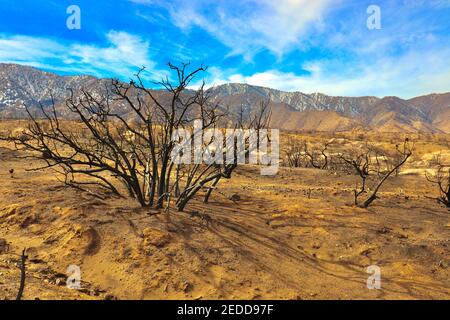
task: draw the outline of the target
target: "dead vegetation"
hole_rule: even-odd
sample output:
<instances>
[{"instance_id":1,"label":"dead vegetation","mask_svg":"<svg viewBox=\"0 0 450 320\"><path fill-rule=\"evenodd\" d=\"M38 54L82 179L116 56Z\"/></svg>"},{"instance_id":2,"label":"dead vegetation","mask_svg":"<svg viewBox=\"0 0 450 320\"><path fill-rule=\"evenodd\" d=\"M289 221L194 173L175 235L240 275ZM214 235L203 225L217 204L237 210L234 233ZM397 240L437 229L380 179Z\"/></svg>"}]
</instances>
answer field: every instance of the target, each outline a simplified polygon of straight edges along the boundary
<instances>
[{"instance_id":1,"label":"dead vegetation","mask_svg":"<svg viewBox=\"0 0 450 320\"><path fill-rule=\"evenodd\" d=\"M442 158L441 153L433 157L429 165L433 168L437 169L431 174L425 173L427 180L437 186L439 192L439 196L437 197L437 201L445 206L450 209L450 164L445 163ZM450 146L447 142L448 149L450 150Z\"/></svg>"},{"instance_id":2,"label":"dead vegetation","mask_svg":"<svg viewBox=\"0 0 450 320\"><path fill-rule=\"evenodd\" d=\"M146 88L141 77L142 69L128 85L114 79L101 97L83 89L77 94L72 91L66 103L68 109L77 119L74 126L60 119L54 104L48 108L41 105L39 112L40 118L27 108L31 124L19 133L15 131L4 139L14 143L17 150L32 152L29 157L43 160L45 165L31 170L51 169L59 175L64 184L105 200L109 195L123 197L122 189L143 207L167 208L173 199L178 210L183 211L187 203L202 189L207 189L206 203L221 179L230 179L233 171L237 166L237 154L229 158L225 156L228 151L235 152L236 143L233 134L225 149L221 141L215 141L215 134L208 138L204 136L205 130L223 131L219 124L231 122L234 132L251 127L256 133L258 150L263 128L267 126L270 113L267 103L262 103L260 109L252 114L228 115L224 109L211 100L203 85L197 91L187 90L191 83L198 74L206 70L202 67L189 72L187 63L180 67L168 64L176 79L175 84L167 79L158 82L166 93L157 92ZM202 149L201 160L207 152L214 160L204 164L199 161L191 165L191 146L178 135L179 129L189 133L194 138L200 134L200 145L194 147ZM249 137L245 137L244 146L249 144ZM182 148L175 148L177 143L186 145ZM122 108L120 114L114 104ZM248 148L244 157L249 156ZM189 159L182 163L183 158Z\"/></svg>"},{"instance_id":3,"label":"dead vegetation","mask_svg":"<svg viewBox=\"0 0 450 320\"><path fill-rule=\"evenodd\" d=\"M21 256L20 265L20 272L21 270L20 279L20 284L17 295L16 300L21 300L22 298L25 287L26 275L26 262L28 257L27 257L26 253L26 249L23 249Z\"/></svg>"},{"instance_id":4,"label":"dead vegetation","mask_svg":"<svg viewBox=\"0 0 450 320\"><path fill-rule=\"evenodd\" d=\"M399 156L393 157L393 162L389 163L385 154L383 154L373 146L367 143L363 150L351 150L346 154L339 154L339 158L352 170L354 170L360 179L360 185L357 184L354 191L354 204L366 208L377 198L377 194L381 187L390 176L395 172L397 172L397 176L399 170L412 155L412 147L408 139L405 140L402 146L396 145L396 151ZM374 175L376 178L367 198L360 204L358 198L368 192L368 188L367 184L371 175Z\"/></svg>"},{"instance_id":5,"label":"dead vegetation","mask_svg":"<svg viewBox=\"0 0 450 320\"><path fill-rule=\"evenodd\" d=\"M306 141L299 141L295 139L289 138L285 148L284 159L284 163L292 168L313 168L335 172L342 172L348 174L354 174L360 178L360 182L356 184L354 191L354 204L367 208L377 197L377 193L386 180L393 175L397 178L401 168L413 154L413 145L407 137L402 144L396 144L394 150L386 150L373 144L366 142L362 144L354 145L348 145L349 141L345 140L340 143L334 138L321 143L313 143ZM359 198L369 192L371 190L366 199L361 204ZM374 186L367 186L370 181Z\"/></svg>"},{"instance_id":6,"label":"dead vegetation","mask_svg":"<svg viewBox=\"0 0 450 320\"><path fill-rule=\"evenodd\" d=\"M334 139L320 143L313 144L306 141L298 141L292 138L288 140L287 145L285 149L285 159L284 161L286 165L296 168L301 167L307 168L309 167L323 170L332 168L332 155L329 150L333 143Z\"/></svg>"}]
</instances>

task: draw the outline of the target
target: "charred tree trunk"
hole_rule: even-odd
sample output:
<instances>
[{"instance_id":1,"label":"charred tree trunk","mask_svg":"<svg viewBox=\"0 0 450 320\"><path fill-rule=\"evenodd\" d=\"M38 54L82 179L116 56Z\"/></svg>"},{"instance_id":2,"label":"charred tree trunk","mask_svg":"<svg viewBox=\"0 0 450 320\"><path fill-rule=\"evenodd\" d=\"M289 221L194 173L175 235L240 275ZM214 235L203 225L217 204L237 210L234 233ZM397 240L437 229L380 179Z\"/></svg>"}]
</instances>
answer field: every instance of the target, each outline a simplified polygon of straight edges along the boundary
<instances>
[{"instance_id":1,"label":"charred tree trunk","mask_svg":"<svg viewBox=\"0 0 450 320\"><path fill-rule=\"evenodd\" d=\"M205 195L203 203L208 203L210 197L212 192L220 180L221 177L220 176L216 178L212 184L208 189Z\"/></svg>"},{"instance_id":2,"label":"charred tree trunk","mask_svg":"<svg viewBox=\"0 0 450 320\"><path fill-rule=\"evenodd\" d=\"M26 253L26 249L23 249L21 256L21 262L20 267L21 273L20 284L18 292L16 298L16 300L21 300L22 298L25 287L26 273L26 262L27 258Z\"/></svg>"}]
</instances>

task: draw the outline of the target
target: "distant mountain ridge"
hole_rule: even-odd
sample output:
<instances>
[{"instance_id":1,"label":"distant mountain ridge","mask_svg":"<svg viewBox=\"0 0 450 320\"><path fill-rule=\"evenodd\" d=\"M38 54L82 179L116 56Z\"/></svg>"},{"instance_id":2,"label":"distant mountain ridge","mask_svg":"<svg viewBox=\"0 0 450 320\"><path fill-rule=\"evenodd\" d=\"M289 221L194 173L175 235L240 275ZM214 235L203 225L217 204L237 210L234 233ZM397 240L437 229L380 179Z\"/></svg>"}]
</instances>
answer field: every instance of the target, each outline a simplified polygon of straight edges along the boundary
<instances>
[{"instance_id":1,"label":"distant mountain ridge","mask_svg":"<svg viewBox=\"0 0 450 320\"><path fill-rule=\"evenodd\" d=\"M348 97L330 96L319 93L307 94L300 92L286 92L274 89L244 84L229 83L208 89L211 96L225 106L232 108L243 108L248 111L255 107L262 99L269 100L273 111L271 126L286 130L333 131L342 131L360 129L372 129L381 131L400 132L417 131L450 133L450 93L436 94L431 94L406 100L396 97L387 97L381 98L369 96L361 97ZM22 118L26 117L24 105L36 107L41 103L45 105L51 103L50 92L52 93L56 103L61 104L67 96L67 88L78 90L84 87L91 92L100 92L110 80L83 75L75 76L61 76L31 67L21 65L0 63L0 118Z\"/></svg>"}]
</instances>

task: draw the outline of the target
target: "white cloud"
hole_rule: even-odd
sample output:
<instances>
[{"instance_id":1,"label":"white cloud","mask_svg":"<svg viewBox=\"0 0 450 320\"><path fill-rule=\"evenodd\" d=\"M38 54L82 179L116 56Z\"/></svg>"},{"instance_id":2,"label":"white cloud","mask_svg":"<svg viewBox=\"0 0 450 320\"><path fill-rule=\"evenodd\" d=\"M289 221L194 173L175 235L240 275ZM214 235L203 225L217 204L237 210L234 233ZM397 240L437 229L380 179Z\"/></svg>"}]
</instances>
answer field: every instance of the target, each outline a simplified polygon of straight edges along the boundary
<instances>
[{"instance_id":1,"label":"white cloud","mask_svg":"<svg viewBox=\"0 0 450 320\"><path fill-rule=\"evenodd\" d=\"M418 53L410 53L400 57L380 59L369 64L354 66L349 65L335 71L331 69L337 61L318 61L304 65L303 69L310 72L304 75L297 75L291 72L282 72L275 70L260 72L247 76L237 73L227 73L217 70L211 75L211 83L217 85L229 82L244 83L287 91L300 91L306 93L322 92L329 95L344 96L360 96L371 95L383 97L393 95L408 98L434 92L448 92L450 88L450 66L447 62L450 55L450 49Z\"/></svg>"},{"instance_id":2,"label":"white cloud","mask_svg":"<svg viewBox=\"0 0 450 320\"><path fill-rule=\"evenodd\" d=\"M52 59L57 57L64 52L64 46L60 45L56 42L48 39L23 36L18 35L9 37L0 35L0 60L4 61L7 60L14 60L19 61L28 60L33 57L38 57L41 59Z\"/></svg>"},{"instance_id":3,"label":"white cloud","mask_svg":"<svg viewBox=\"0 0 450 320\"><path fill-rule=\"evenodd\" d=\"M12 36L0 35L0 61L4 62L24 64L46 69L74 73L85 73L101 77L106 74L115 76L132 77L138 69L144 66L151 72L155 70L155 63L149 59L150 47L149 43L138 36L123 32L111 31L106 34L107 45L103 46L76 43L68 44L63 44L51 39L17 35Z\"/></svg>"},{"instance_id":4,"label":"white cloud","mask_svg":"<svg viewBox=\"0 0 450 320\"><path fill-rule=\"evenodd\" d=\"M279 56L297 46L301 43L306 32L310 32L316 27L320 25L323 15L334 0L280 0L276 1L270 0L250 0L235 2L224 0L209 1L201 0L193 0L189 1L177 0L170 3L152 0L130 0L137 3L162 6L169 11L173 24L186 31L195 26L205 30L231 49L231 55L240 54L249 59L256 53L262 49L267 49Z\"/></svg>"}]
</instances>

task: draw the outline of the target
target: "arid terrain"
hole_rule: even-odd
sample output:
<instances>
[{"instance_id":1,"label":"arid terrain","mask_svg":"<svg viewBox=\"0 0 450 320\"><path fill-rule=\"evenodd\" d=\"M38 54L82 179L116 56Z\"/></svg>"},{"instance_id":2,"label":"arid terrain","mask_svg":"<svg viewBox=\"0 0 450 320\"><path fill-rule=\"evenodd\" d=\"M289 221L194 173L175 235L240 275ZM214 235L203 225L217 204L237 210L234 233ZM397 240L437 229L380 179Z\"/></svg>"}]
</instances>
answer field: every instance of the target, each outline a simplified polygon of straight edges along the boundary
<instances>
[{"instance_id":1,"label":"arid terrain","mask_svg":"<svg viewBox=\"0 0 450 320\"><path fill-rule=\"evenodd\" d=\"M0 248L0 299L14 299L20 282L19 258L23 248L27 248L28 259L24 299L325 299L450 299L450 211L436 201L439 189L425 179L424 173L431 158L441 151L446 158L450 154L442 142L449 137L430 134L413 136L416 151L398 176L389 178L379 193L379 199L366 209L353 206L353 189L358 180L356 176L329 170L281 167L277 176L260 176L258 167L247 165L238 167L231 180L222 180L207 205L196 199L182 212L142 208L133 200L115 198L100 200L87 193L68 188L59 182L51 170L26 171L41 166L40 161L27 159L8 142L0 142L0 240L4 240ZM387 145L401 141L399 134L359 133L349 132L334 136L357 145L365 140ZM73 290L65 287L68 265L77 265L81 268L82 290ZM381 269L381 289L368 290L366 267L377 264ZM312 141L329 140L334 134L294 134L290 137ZM2 122L1 128L24 125L16 122ZM282 145L288 140L283 134Z\"/></svg>"}]
</instances>

